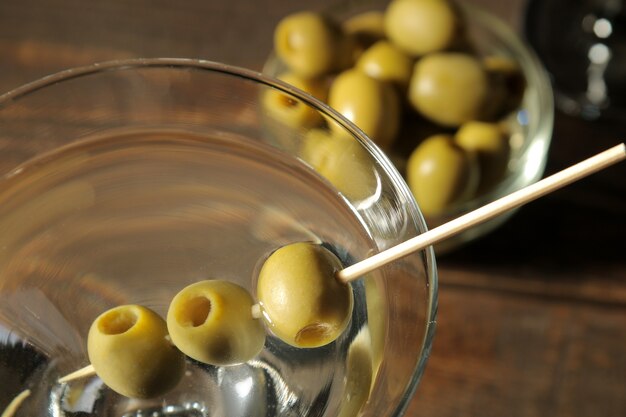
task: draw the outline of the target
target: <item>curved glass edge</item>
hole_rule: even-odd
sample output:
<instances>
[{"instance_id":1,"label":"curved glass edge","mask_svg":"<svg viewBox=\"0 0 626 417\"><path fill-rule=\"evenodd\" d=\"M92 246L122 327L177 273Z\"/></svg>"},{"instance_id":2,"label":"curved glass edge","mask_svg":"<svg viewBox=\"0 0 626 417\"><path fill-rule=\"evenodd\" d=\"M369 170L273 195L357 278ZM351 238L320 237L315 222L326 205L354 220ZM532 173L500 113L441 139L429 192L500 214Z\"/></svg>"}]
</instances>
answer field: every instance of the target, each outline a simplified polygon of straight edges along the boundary
<instances>
[{"instance_id":1,"label":"curved glass edge","mask_svg":"<svg viewBox=\"0 0 626 417\"><path fill-rule=\"evenodd\" d=\"M406 389L403 398L396 408L393 413L393 417L402 417L405 413L426 369L426 365L430 356L437 325L436 319L438 310L438 278L433 246L429 246L426 250L427 270L427 275L434 278L429 284L432 288L429 292L430 297L429 304L428 319L423 342L421 347L422 353L413 373L413 377Z\"/></svg>"},{"instance_id":2,"label":"curved glass edge","mask_svg":"<svg viewBox=\"0 0 626 417\"><path fill-rule=\"evenodd\" d=\"M524 102L537 103L537 106L528 106L531 113L529 121L527 138L520 149L520 162L530 157L540 156L540 160L534 167L534 171L528 176L516 176L508 181L504 181L491 191L483 196L460 206L457 210L448 214L453 216L461 214L487 203L497 197L516 190L536 181L543 175L551 142L554 123L554 95L552 85L546 70L531 46L523 41L503 20L475 5L464 3L461 8L479 22L480 25L500 39L522 68L523 73L527 79L527 85L531 87L526 90Z\"/></svg>"}]
</instances>

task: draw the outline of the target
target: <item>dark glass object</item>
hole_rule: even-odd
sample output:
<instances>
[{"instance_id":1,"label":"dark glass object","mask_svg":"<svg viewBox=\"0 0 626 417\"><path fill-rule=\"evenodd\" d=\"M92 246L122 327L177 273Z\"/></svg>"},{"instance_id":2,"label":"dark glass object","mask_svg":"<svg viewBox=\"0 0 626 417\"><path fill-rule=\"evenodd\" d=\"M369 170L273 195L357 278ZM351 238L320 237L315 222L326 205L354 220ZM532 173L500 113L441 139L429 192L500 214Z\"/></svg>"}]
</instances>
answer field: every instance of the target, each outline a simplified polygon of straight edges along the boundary
<instances>
[{"instance_id":1,"label":"dark glass object","mask_svg":"<svg viewBox=\"0 0 626 417\"><path fill-rule=\"evenodd\" d=\"M551 76L556 96L556 106L565 113L578 115L586 119L615 118L626 120L626 8L623 0L530 0L526 9L525 30L528 41L536 51Z\"/></svg>"}]
</instances>

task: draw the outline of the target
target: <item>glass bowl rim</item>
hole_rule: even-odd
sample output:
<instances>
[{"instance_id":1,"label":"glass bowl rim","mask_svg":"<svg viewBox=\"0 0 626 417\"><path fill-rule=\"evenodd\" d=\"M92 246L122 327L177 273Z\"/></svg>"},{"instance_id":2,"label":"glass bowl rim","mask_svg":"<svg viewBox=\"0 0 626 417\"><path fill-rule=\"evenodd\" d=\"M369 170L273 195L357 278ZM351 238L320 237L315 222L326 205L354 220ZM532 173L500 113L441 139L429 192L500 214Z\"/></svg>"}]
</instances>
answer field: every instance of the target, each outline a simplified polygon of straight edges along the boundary
<instances>
[{"instance_id":1,"label":"glass bowl rim","mask_svg":"<svg viewBox=\"0 0 626 417\"><path fill-rule=\"evenodd\" d=\"M59 71L20 86L0 95L0 111L20 99L52 85L78 78L110 71L121 71L144 68L190 69L218 73L239 78L272 88L293 96L329 117L339 124L355 138L375 159L392 181L394 186L408 204L407 210L412 214L414 225L423 233L428 230L425 220L403 178L385 154L355 125L328 105L307 93L285 82L257 71L219 62L201 59L161 57L157 58L135 58L104 61ZM421 346L417 346L421 353L418 359L398 404L396 405L392 415L398 417L404 414L424 372L432 347L436 326L436 319L438 308L438 277L433 246L423 249L425 269L427 280L427 300L426 319ZM9 176L22 170L41 156L37 155L33 158L23 162L4 176Z\"/></svg>"},{"instance_id":2,"label":"glass bowl rim","mask_svg":"<svg viewBox=\"0 0 626 417\"><path fill-rule=\"evenodd\" d=\"M543 162L534 177L520 186L515 178L509 178L484 195L463 204L451 211L449 215L456 216L479 207L489 202L539 179L543 173L552 137L555 116L553 90L549 76L541 61L531 46L521 35L517 33L498 16L478 5L465 2L459 4L459 8L486 31L496 37L505 47L519 66L526 79L527 84L535 96L529 101L537 106L534 111L541 115L528 126L528 134L523 146L520 150L520 155L527 155L534 143L542 143L544 151L542 156Z\"/></svg>"}]
</instances>

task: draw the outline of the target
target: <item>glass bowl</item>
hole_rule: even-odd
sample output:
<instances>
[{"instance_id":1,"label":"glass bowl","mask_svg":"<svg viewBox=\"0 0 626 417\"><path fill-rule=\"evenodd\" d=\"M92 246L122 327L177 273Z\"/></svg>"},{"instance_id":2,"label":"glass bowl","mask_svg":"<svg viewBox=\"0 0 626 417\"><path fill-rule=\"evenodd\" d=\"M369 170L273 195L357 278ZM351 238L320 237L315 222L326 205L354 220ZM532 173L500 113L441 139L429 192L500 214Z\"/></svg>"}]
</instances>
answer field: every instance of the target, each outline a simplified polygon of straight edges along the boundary
<instances>
[{"instance_id":1,"label":"glass bowl","mask_svg":"<svg viewBox=\"0 0 626 417\"><path fill-rule=\"evenodd\" d=\"M525 81L523 93L519 106L498 120L508 131L510 154L506 171L496 185L469 200L450 207L439 215L425 217L429 227L433 228L534 182L541 178L547 160L553 125L554 114L552 88L544 68L535 54L519 36L499 18L476 6L463 2L454 2L464 20L464 26L472 53L484 58L505 58L517 64ZM408 155L421 139L437 133L453 134L454 130L443 127L435 127L414 114L415 123L401 127L399 138L410 136L413 142L408 150L404 144L401 151L392 147L387 153L403 175ZM333 21L343 22L360 14L372 11L384 12L389 1L372 0L342 3L325 12ZM512 215L513 210L494 219L468 230L436 246L437 253L442 253L483 235L494 229ZM264 66L264 73L280 77L288 68L272 51Z\"/></svg>"},{"instance_id":2,"label":"glass bowl","mask_svg":"<svg viewBox=\"0 0 626 417\"><path fill-rule=\"evenodd\" d=\"M0 410L26 389L15 416L125 415L342 416L361 414L366 416L402 416L421 376L431 347L435 325L437 278L433 248L405 257L350 284L355 300L349 326L336 341L319 348L298 350L268 332L263 351L247 363L212 367L187 358L185 375L172 391L153 399L129 399L111 391L95 375L61 385L57 379L88 364L86 335L93 320L105 310L123 304L142 304L164 317L172 297L186 285L200 280L220 278L237 282L255 296L256 275L264 259L275 249L293 241L313 241L327 246L347 265L425 231L425 223L404 181L386 157L356 128L325 105L279 81L251 71L205 61L178 59L142 59L102 63L55 74L0 96L0 381ZM344 166L340 163L318 173L314 159L302 157L310 131L283 126L268 118L261 102L267 95L280 97L343 126L348 135L344 145L323 156L340 162L360 158L346 165L362 174L361 179L343 183Z\"/></svg>"}]
</instances>

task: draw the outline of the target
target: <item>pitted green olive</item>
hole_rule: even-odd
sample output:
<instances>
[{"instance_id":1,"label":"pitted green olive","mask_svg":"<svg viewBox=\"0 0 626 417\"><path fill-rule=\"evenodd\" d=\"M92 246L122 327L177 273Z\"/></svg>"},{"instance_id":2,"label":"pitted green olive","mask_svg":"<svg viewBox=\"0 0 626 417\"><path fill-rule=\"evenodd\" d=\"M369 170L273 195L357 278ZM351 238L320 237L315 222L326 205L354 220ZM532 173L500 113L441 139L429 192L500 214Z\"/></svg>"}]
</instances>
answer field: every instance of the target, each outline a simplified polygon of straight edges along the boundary
<instances>
[{"instance_id":1,"label":"pitted green olive","mask_svg":"<svg viewBox=\"0 0 626 417\"><path fill-rule=\"evenodd\" d=\"M406 90L412 73L413 65L412 59L388 41L379 41L366 50L360 57L356 63L356 68L373 78L399 86L402 91Z\"/></svg>"},{"instance_id":2,"label":"pitted green olive","mask_svg":"<svg viewBox=\"0 0 626 417\"><path fill-rule=\"evenodd\" d=\"M169 341L166 323L161 317L148 308L136 305L124 305L109 310L97 317L91 326L88 335L88 351L89 359L97 374L108 387L122 395L133 398L150 398L163 394L175 386L182 377L184 369L184 355Z\"/></svg>"},{"instance_id":3,"label":"pitted green olive","mask_svg":"<svg viewBox=\"0 0 626 417\"><path fill-rule=\"evenodd\" d=\"M459 17L450 2L446 0L393 0L388 6L385 13L385 30L390 41L412 56L420 56L430 53L443 50L453 44L458 33L459 27Z\"/></svg>"},{"instance_id":4,"label":"pitted green olive","mask_svg":"<svg viewBox=\"0 0 626 417\"><path fill-rule=\"evenodd\" d=\"M187 286L174 297L170 305L167 316L167 324L173 343L185 354L198 361L213 365L230 365L246 362L258 354L264 346L265 338L265 331L262 321L253 317L251 309L254 303L250 294L242 287L232 282L220 280L205 280Z\"/></svg>"},{"instance_id":5,"label":"pitted green olive","mask_svg":"<svg viewBox=\"0 0 626 417\"><path fill-rule=\"evenodd\" d=\"M339 74L331 85L329 93L328 104L356 125L378 145L383 148L387 148L393 143L400 125L400 103L396 92L391 85L377 80L355 69L350 69ZM334 123L330 123L331 128L340 134L343 128Z\"/></svg>"},{"instance_id":6,"label":"pitted green olive","mask_svg":"<svg viewBox=\"0 0 626 417\"><path fill-rule=\"evenodd\" d=\"M341 262L333 253L320 245L306 242L299 242L284 246L272 253L264 263L259 274L257 286L257 295L269 327L278 338L293 346L308 348L323 346L337 339L347 326L350 320L353 303L352 291L349 285L342 283L335 278L335 273L342 268Z\"/></svg>"},{"instance_id":7,"label":"pitted green olive","mask_svg":"<svg viewBox=\"0 0 626 417\"><path fill-rule=\"evenodd\" d=\"M281 91L273 89L267 89L263 95L263 106L265 110L272 118L289 126L295 128L306 128L315 126L321 124L323 119L319 111L316 110L304 102L292 96L286 94ZM285 73L277 77L280 79L308 93L322 101L326 101L328 90L328 83L323 78L313 79L307 79L300 77L293 73Z\"/></svg>"},{"instance_id":8,"label":"pitted green olive","mask_svg":"<svg viewBox=\"0 0 626 417\"><path fill-rule=\"evenodd\" d=\"M475 57L460 53L435 53L424 57L415 64L409 88L409 101L416 110L424 116L441 125L455 127L467 121L478 119L483 109L487 95L488 87L487 75L480 62Z\"/></svg>"},{"instance_id":9,"label":"pitted green olive","mask_svg":"<svg viewBox=\"0 0 626 417\"><path fill-rule=\"evenodd\" d=\"M507 136L501 125L497 124L475 121L464 123L457 132L455 138L456 143L469 152L474 152L478 160L480 171L480 182L478 192L481 193L487 191L497 183L503 177L507 167L510 152L510 148Z\"/></svg>"},{"instance_id":10,"label":"pitted green olive","mask_svg":"<svg viewBox=\"0 0 626 417\"><path fill-rule=\"evenodd\" d=\"M440 215L455 205L465 201L473 196L477 188L479 177L478 165L472 154L467 152L454 143L452 136L443 134L430 137L420 144L409 157L406 174L407 182L423 214L427 217Z\"/></svg>"},{"instance_id":11,"label":"pitted green olive","mask_svg":"<svg viewBox=\"0 0 626 417\"><path fill-rule=\"evenodd\" d=\"M351 61L346 57L347 49L345 38L341 31L340 27L325 16L314 12L300 12L288 16L281 20L274 31L274 44L277 55L293 72L304 78L314 78L345 68Z\"/></svg>"},{"instance_id":12,"label":"pitted green olive","mask_svg":"<svg viewBox=\"0 0 626 417\"><path fill-rule=\"evenodd\" d=\"M325 178L339 191L353 202L364 199L375 193L377 182L377 175L373 164L369 155L354 138L336 134L332 135L327 131L320 129L314 129L307 133L300 151L300 157L309 164L321 175Z\"/></svg>"}]
</instances>

